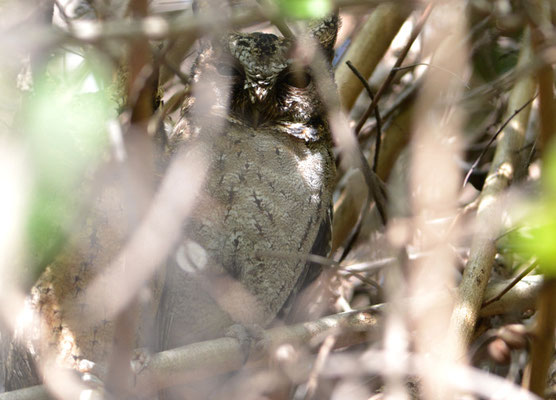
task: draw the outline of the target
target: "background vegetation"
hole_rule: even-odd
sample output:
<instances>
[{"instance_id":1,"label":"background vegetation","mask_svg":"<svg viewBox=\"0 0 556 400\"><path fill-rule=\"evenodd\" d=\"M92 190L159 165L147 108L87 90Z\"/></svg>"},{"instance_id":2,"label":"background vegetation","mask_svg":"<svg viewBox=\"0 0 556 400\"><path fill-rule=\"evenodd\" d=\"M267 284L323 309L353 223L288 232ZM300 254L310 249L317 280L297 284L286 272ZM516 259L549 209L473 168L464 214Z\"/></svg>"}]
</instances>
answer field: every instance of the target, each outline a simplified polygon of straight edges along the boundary
<instances>
[{"instance_id":1,"label":"background vegetation","mask_svg":"<svg viewBox=\"0 0 556 400\"><path fill-rule=\"evenodd\" d=\"M337 44L334 73L339 95L329 94L329 116L340 166L334 206L333 252L327 262L328 314L362 309L293 328L277 328L267 333L276 350L267 354L284 374L300 385L297 398L452 398L470 394L483 398L556 398L554 335L556 320L556 162L554 84L556 6L539 0L395 1L357 0L236 1L229 14L200 18L192 15L189 1L70 1L0 1L0 185L0 315L4 352L20 312L24 295L75 234L75 220L91 208L91 184L100 184L99 171L124 177L126 198L125 243L116 254L136 258L138 273L125 298L133 298L167 254L174 230L149 232L160 172L160 144L190 92L188 71L197 37L224 27L302 33L301 19L319 18L337 7L344 22ZM162 386L174 374L215 367L232 370L241 366L238 345L223 339L210 344L219 350L208 357L208 345L183 349L172 361L155 357L148 367L149 379ZM192 201L187 192L177 192L165 205ZM144 238L152 239L147 256L140 252ZM194 188L197 171L192 167L185 170ZM361 167L356 142L369 163ZM387 198L374 174L386 183ZM36 388L29 399L45 393L43 388ZM293 339L306 345L287 347ZM4 393L0 399L10 399L18 394ZM127 277L116 283L126 289ZM51 392L57 382L45 382ZM123 311L130 303L122 300Z\"/></svg>"}]
</instances>

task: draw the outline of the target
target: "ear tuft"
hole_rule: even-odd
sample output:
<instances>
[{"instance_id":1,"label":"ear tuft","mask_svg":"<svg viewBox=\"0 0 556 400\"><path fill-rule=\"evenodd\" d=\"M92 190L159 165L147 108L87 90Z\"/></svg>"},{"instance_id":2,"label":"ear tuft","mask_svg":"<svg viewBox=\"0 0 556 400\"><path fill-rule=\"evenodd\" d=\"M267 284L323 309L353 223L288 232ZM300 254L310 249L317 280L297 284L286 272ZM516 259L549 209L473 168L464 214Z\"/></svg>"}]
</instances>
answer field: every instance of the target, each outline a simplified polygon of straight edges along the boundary
<instances>
[{"instance_id":1,"label":"ear tuft","mask_svg":"<svg viewBox=\"0 0 556 400\"><path fill-rule=\"evenodd\" d=\"M333 49L336 39L340 23L338 14L337 12L324 18L312 21L309 25L310 32L313 36L321 45L326 54L331 58L333 54Z\"/></svg>"}]
</instances>

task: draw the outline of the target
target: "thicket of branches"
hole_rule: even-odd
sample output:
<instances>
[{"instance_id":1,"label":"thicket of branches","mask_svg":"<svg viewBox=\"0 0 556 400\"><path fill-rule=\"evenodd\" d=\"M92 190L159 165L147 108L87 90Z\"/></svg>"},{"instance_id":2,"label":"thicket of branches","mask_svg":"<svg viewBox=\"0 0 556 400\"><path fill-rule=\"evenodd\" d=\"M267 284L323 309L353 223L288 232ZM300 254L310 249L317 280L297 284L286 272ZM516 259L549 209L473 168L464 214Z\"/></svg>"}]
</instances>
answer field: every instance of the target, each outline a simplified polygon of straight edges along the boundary
<instances>
[{"instance_id":1,"label":"thicket of branches","mask_svg":"<svg viewBox=\"0 0 556 400\"><path fill-rule=\"evenodd\" d=\"M25 1L1 0L0 69L0 216L0 315L4 356L26 292L77 232L72 231L75 220L89 209L90 192L83 186L98 181L98 174L123 177L128 224L121 230L124 238L114 258L127 257L136 268L133 278L115 274L111 279L120 296L111 304L121 345L117 355L129 365L129 317L142 287L163 262L180 227L178 216L185 217L200 183L195 165L185 160L180 176L190 181L190 190L159 188L163 140L191 91L188 71L199 36L224 29L272 30L291 36L303 32L299 19L319 17L323 8L338 9L343 23L336 48L335 73L338 95L324 88L339 164L334 210L332 252L329 258L315 260L325 264L329 317L305 324L268 329L264 350L252 351L247 367L261 367L266 359L280 378L298 383L297 398L454 398L468 393L484 398L556 398L554 347L556 287L556 212L552 202L556 187L554 137L556 126L553 73L556 11L550 2L497 0L439 1L238 1L228 13L197 17L186 2ZM183 382L242 368L243 356L236 340L223 338L153 355L145 368L114 377L107 387L144 394L178 381ZM45 397L47 388L38 386L18 392L0 394L0 400ZM44 383L50 392L62 397L56 375L47 375ZM91 284L89 295L101 293Z\"/></svg>"}]
</instances>

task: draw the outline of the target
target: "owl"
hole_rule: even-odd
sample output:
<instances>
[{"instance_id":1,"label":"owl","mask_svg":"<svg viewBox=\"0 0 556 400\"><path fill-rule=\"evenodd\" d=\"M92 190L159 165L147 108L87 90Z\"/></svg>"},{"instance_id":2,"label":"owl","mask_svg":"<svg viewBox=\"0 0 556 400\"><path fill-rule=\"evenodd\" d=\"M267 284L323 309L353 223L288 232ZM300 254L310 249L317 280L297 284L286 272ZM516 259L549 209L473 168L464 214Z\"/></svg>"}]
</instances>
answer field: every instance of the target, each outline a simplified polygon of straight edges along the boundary
<instances>
[{"instance_id":1,"label":"owl","mask_svg":"<svg viewBox=\"0 0 556 400\"><path fill-rule=\"evenodd\" d=\"M191 70L193 97L187 104L168 141L171 152L196 152L202 154L206 166L204 183L195 207L184 224L182 237L166 272L166 281L159 312L161 350L223 336L233 324L268 326L294 297L307 280L316 273L307 260L307 254L326 255L329 247L331 222L331 204L335 170L331 136L324 107L315 83L313 71L293 56L300 53L296 40L267 33L229 32L204 40ZM332 69L330 63L338 28L338 17L334 15L310 24L309 32L327 60L330 74Z\"/></svg>"}]
</instances>

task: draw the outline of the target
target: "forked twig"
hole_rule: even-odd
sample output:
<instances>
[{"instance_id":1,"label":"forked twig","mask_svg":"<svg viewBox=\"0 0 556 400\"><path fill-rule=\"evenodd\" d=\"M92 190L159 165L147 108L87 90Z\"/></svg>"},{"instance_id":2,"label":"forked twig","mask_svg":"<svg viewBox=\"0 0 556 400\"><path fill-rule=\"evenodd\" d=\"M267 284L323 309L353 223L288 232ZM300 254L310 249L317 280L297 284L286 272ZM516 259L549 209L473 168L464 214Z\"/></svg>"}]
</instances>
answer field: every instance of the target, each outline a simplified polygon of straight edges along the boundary
<instances>
[{"instance_id":1,"label":"forked twig","mask_svg":"<svg viewBox=\"0 0 556 400\"><path fill-rule=\"evenodd\" d=\"M537 267L538 263L537 259L533 258L530 262L528 266L519 274L499 293L493 297L483 303L482 307L485 307L497 301L509 291L527 275Z\"/></svg>"},{"instance_id":2,"label":"forked twig","mask_svg":"<svg viewBox=\"0 0 556 400\"><path fill-rule=\"evenodd\" d=\"M381 143L382 131L382 119L380 114L379 107L375 107L376 129L377 129L375 147L375 151L372 170L376 173L378 166L378 161ZM364 86L372 102L375 97L370 86L367 81L350 61L348 60L346 64Z\"/></svg>"},{"instance_id":3,"label":"forked twig","mask_svg":"<svg viewBox=\"0 0 556 400\"><path fill-rule=\"evenodd\" d=\"M433 3L429 3L423 12L417 23L412 30L411 35L396 62L389 74L378 90L373 100L359 121L355 129L355 133L358 134L366 121L376 107L378 102L393 80L397 71L395 68L399 68L407 55L413 43L419 35L433 8Z\"/></svg>"},{"instance_id":4,"label":"forked twig","mask_svg":"<svg viewBox=\"0 0 556 400\"><path fill-rule=\"evenodd\" d=\"M499 135L504 129L511 120L531 103L538 95L537 93L535 96L530 99L522 106L514 111L510 117L505 121L492 137L482 151L478 157L472 165L465 177L463 184L464 187L468 183L469 178L475 169L479 164L489 148Z\"/></svg>"}]
</instances>

